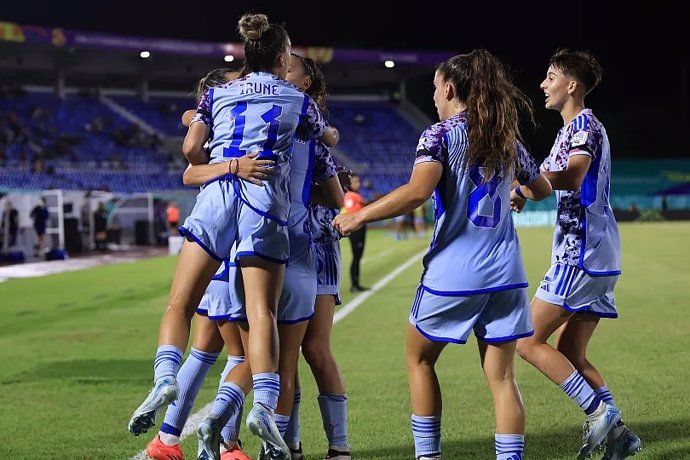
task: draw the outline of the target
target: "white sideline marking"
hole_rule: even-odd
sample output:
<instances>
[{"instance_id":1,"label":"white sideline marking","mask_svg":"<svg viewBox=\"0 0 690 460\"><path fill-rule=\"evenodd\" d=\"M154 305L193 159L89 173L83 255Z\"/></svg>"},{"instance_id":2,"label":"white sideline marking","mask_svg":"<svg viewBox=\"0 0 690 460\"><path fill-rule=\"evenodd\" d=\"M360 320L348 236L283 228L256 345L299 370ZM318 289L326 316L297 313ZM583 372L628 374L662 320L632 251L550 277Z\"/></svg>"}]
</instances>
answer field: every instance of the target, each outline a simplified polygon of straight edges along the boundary
<instances>
[{"instance_id":1,"label":"white sideline marking","mask_svg":"<svg viewBox=\"0 0 690 460\"><path fill-rule=\"evenodd\" d=\"M364 264L371 260L377 259L386 256L391 253L393 252L393 248L389 248L379 252L366 256L361 259L361 264Z\"/></svg>"},{"instance_id":2,"label":"white sideline marking","mask_svg":"<svg viewBox=\"0 0 690 460\"><path fill-rule=\"evenodd\" d=\"M335 324L346 317L356 309L371 296L393 280L404 271L415 263L419 261L428 250L424 250L414 255L404 263L388 274L372 286L370 290L363 292L358 295L347 304L340 308L334 315L333 324ZM189 418L180 436L180 441L196 431L198 423L208 416L212 407L212 402L203 407ZM141 451L129 460L146 460L147 458L145 451Z\"/></svg>"}]
</instances>

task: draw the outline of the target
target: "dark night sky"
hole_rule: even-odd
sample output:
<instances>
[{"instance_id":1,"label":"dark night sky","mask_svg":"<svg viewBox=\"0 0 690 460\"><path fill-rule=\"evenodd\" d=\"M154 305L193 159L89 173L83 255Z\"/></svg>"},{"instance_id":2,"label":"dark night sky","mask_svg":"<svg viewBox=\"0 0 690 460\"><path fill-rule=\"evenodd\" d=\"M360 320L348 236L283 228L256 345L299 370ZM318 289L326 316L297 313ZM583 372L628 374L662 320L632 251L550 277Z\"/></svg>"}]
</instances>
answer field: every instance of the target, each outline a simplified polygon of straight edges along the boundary
<instances>
[{"instance_id":1,"label":"dark night sky","mask_svg":"<svg viewBox=\"0 0 690 460\"><path fill-rule=\"evenodd\" d=\"M240 41L234 27L240 15L249 10L267 13L271 21L285 24L294 45L330 46L348 48L420 49L465 52L478 47L487 48L503 60L514 70L518 84L533 98L542 129L554 134L560 123L559 115L541 110L543 97L537 86L545 73L549 56L559 47L587 49L599 58L606 72L603 84L587 97L587 102L607 127L615 153L625 157L690 157L684 138L689 131L690 77L686 15L663 2L648 2L644 8L634 8L631 2L528 2L513 2L508 7L492 1L468 2L456 1L418 2L424 8L403 6L404 2L346 1L335 2L217 1L186 1L181 8L172 8L173 2L93 1L25 1L5 2L0 10L0 20L101 32L214 41Z\"/></svg>"}]
</instances>

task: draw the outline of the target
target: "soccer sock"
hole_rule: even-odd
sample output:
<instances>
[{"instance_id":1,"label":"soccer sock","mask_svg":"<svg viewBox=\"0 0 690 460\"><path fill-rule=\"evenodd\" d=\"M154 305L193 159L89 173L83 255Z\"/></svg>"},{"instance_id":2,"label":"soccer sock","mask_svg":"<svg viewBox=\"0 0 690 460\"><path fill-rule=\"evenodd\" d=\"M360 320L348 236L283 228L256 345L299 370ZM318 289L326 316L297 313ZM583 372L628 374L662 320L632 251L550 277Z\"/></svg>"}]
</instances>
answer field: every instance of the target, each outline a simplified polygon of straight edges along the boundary
<instances>
[{"instance_id":1,"label":"soccer sock","mask_svg":"<svg viewBox=\"0 0 690 460\"><path fill-rule=\"evenodd\" d=\"M275 411L279 395L280 387L280 376L276 373L260 373L252 375L253 382L254 400L254 404L261 404L272 411Z\"/></svg>"},{"instance_id":2,"label":"soccer sock","mask_svg":"<svg viewBox=\"0 0 690 460\"><path fill-rule=\"evenodd\" d=\"M221 425L225 425L234 413L238 412L244 403L245 395L242 389L234 383L228 382L221 385L217 395L212 406L211 413L211 417L216 417Z\"/></svg>"},{"instance_id":3,"label":"soccer sock","mask_svg":"<svg viewBox=\"0 0 690 460\"><path fill-rule=\"evenodd\" d=\"M221 433L222 439L226 442L237 441L239 437L240 424L243 411L243 404L238 410L234 411L227 423L223 427ZM245 356L240 356L228 355L228 359L225 368L221 374L219 388L224 383L227 376L231 370L245 360Z\"/></svg>"},{"instance_id":4,"label":"soccer sock","mask_svg":"<svg viewBox=\"0 0 690 460\"><path fill-rule=\"evenodd\" d=\"M414 414L411 417L411 423L415 446L415 458L440 456L441 451L441 416L418 416Z\"/></svg>"},{"instance_id":5,"label":"soccer sock","mask_svg":"<svg viewBox=\"0 0 690 460\"><path fill-rule=\"evenodd\" d=\"M615 403L614 399L606 385L605 385L595 389L595 394L604 402L615 407L618 407Z\"/></svg>"},{"instance_id":6,"label":"soccer sock","mask_svg":"<svg viewBox=\"0 0 690 460\"><path fill-rule=\"evenodd\" d=\"M341 451L349 451L349 447L347 429L347 395L338 395L328 394L328 395L318 395L318 401L325 431L329 442L329 447Z\"/></svg>"},{"instance_id":7,"label":"soccer sock","mask_svg":"<svg viewBox=\"0 0 690 460\"><path fill-rule=\"evenodd\" d=\"M179 386L179 396L177 400L172 402L167 409L164 422L161 426L160 431L172 436L161 436L161 440L166 444L170 444L179 443L179 438L181 432L188 418L197 395L209 370L217 360L218 353L209 353L192 348L189 355L182 365L178 373L177 378ZM177 442L173 437L178 437Z\"/></svg>"},{"instance_id":8,"label":"soccer sock","mask_svg":"<svg viewBox=\"0 0 690 460\"><path fill-rule=\"evenodd\" d=\"M232 369L236 366L240 364L245 361L245 356L228 355L226 365L223 370L221 374L220 381L220 385L226 380L227 376Z\"/></svg>"},{"instance_id":9,"label":"soccer sock","mask_svg":"<svg viewBox=\"0 0 690 460\"><path fill-rule=\"evenodd\" d=\"M597 409L601 402L600 398L595 393L591 387L577 371L574 371L559 387L572 399L579 405L586 415L590 415Z\"/></svg>"},{"instance_id":10,"label":"soccer sock","mask_svg":"<svg viewBox=\"0 0 690 460\"><path fill-rule=\"evenodd\" d=\"M154 382L158 382L162 378L167 377L171 377L175 378L179 370L182 359L183 351L172 345L162 345L157 348L154 360Z\"/></svg>"},{"instance_id":11,"label":"soccer sock","mask_svg":"<svg viewBox=\"0 0 690 460\"><path fill-rule=\"evenodd\" d=\"M281 437L284 437L290 419L290 415L284 415L276 413L275 416L275 422Z\"/></svg>"},{"instance_id":12,"label":"soccer sock","mask_svg":"<svg viewBox=\"0 0 690 460\"><path fill-rule=\"evenodd\" d=\"M285 433L284 438L287 444L292 446L297 447L301 439L299 417L299 411L301 399L301 392L298 390L294 395L294 399L289 422Z\"/></svg>"},{"instance_id":13,"label":"soccer sock","mask_svg":"<svg viewBox=\"0 0 690 460\"><path fill-rule=\"evenodd\" d=\"M523 460L524 444L524 434L501 434L495 433L495 442L496 460Z\"/></svg>"},{"instance_id":14,"label":"soccer sock","mask_svg":"<svg viewBox=\"0 0 690 460\"><path fill-rule=\"evenodd\" d=\"M598 388L594 391L600 399L604 402L615 407L620 410L616 404L614 399L608 389L606 385ZM609 437L615 439L619 437L623 433L625 429L625 425L621 417L617 425L609 433Z\"/></svg>"}]
</instances>

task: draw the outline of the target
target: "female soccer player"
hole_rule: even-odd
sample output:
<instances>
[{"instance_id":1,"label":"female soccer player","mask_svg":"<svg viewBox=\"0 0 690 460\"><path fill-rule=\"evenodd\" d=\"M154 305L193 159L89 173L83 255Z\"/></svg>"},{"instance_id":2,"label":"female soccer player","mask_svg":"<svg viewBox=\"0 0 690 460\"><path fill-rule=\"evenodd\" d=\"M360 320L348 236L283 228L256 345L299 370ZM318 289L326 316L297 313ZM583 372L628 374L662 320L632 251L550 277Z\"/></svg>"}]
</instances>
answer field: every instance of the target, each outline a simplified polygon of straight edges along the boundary
<instances>
[{"instance_id":1,"label":"female soccer player","mask_svg":"<svg viewBox=\"0 0 690 460\"><path fill-rule=\"evenodd\" d=\"M227 260L222 263L205 291L194 317L194 339L190 353L180 368L178 375L179 395L176 404L169 406L159 432L147 446L146 455L153 460L169 460L183 458L179 437L186 423L198 393L209 370L213 365L223 348L224 343L215 321L208 319L208 310L216 305L227 305L231 302L228 287L229 266L235 263ZM242 451L239 442L239 424L241 417L241 411L227 423L222 432L223 439L221 460L249 460L248 456ZM238 159L238 177L261 184L260 178L271 171L266 168L274 163L269 160L255 160L255 154L249 154ZM208 89L225 84L240 77L241 71L224 68L219 68L211 71L197 83L195 92L197 103ZM228 356L226 365L220 379L221 384L232 367L244 361L244 351L238 330L236 327L234 335L229 331L229 339L226 345ZM183 182L187 185L199 184L202 166L189 166L183 176ZM188 127L196 111L186 111L182 118L182 124ZM224 167L223 163L216 166Z\"/></svg>"},{"instance_id":2,"label":"female soccer player","mask_svg":"<svg viewBox=\"0 0 690 460\"><path fill-rule=\"evenodd\" d=\"M514 177L523 185L524 195L538 201L551 195L551 187L519 140L519 109L522 105L531 111L529 101L510 80L501 62L486 50L476 50L470 53L455 56L437 66L434 79L434 101L441 121L424 130L418 143L415 164L409 182L357 212L336 216L333 226L345 235L367 223L411 212L435 193L435 224L431 246L423 261L424 269L411 310L406 341L406 358L413 415L411 421L417 459L439 459L441 455L441 393L434 366L446 343L465 343L472 329L477 337L481 362L494 402L496 423L495 446L497 460L522 458L524 443L524 411L513 368L516 339L532 334L527 297L527 281L517 236L510 213L510 188Z\"/></svg>"},{"instance_id":3,"label":"female soccer player","mask_svg":"<svg viewBox=\"0 0 690 460\"><path fill-rule=\"evenodd\" d=\"M278 454L282 450L289 456L289 451L281 440L287 427L293 405L294 383L299 350L309 319L313 316L317 285L316 267L311 252L311 234L308 207L311 198L312 180L319 184L314 199L321 199L331 206L341 206L343 201L343 192L336 174L335 165L328 149L316 140L298 141L293 146L290 176L290 209L288 221L288 232L290 244L290 259L285 274L285 280L279 302L277 315L280 343L279 373L281 377L280 392L275 415L277 431L270 442L263 444L262 456ZM227 380L222 384L210 417L200 424L200 457L217 458L218 429L229 413L236 414L240 408L247 390L246 368L240 367L235 371L231 371ZM323 75L310 60L292 55L287 79L314 99L323 111L325 107L325 84ZM247 318L244 306L245 298L241 274L230 268L231 287L230 291L231 303L209 308L209 318L233 321L221 323L221 332L225 335L225 329L235 327L234 321L238 321L246 325ZM208 165L209 175L202 180L212 179L213 175L224 174L223 165Z\"/></svg>"},{"instance_id":4,"label":"female soccer player","mask_svg":"<svg viewBox=\"0 0 690 460\"><path fill-rule=\"evenodd\" d=\"M609 202L611 158L610 147L606 131L601 123L585 105L585 96L599 84L603 73L599 62L590 53L562 49L551 57L546 77L540 85L546 97L545 108L560 111L564 126L560 130L549 155L542 164L542 170L556 192L558 212L553 241L552 264L531 303L535 335L518 341L518 353L557 385L580 406L587 416L584 426L583 444L578 455L580 459L588 457L602 442L606 441L605 459L621 459L633 455L641 449L641 440L620 421L620 413L602 376L586 357L586 349L600 318L616 318L618 314L612 291L621 272L620 242L617 224ZM516 188L511 196L519 209L523 205L520 188ZM555 348L546 341L562 326Z\"/></svg>"},{"instance_id":5,"label":"female soccer player","mask_svg":"<svg viewBox=\"0 0 690 460\"><path fill-rule=\"evenodd\" d=\"M245 78L218 88L211 88L204 94L183 143L183 152L191 164L204 164L209 160L202 146L210 139L211 163L227 162L229 174L205 186L198 195L196 205L180 230L187 238L180 253L167 308L161 322L158 348L154 364L154 387L130 419L129 428L132 433L139 434L153 425L158 411L178 397L177 371L188 341L191 318L209 282L223 259L228 258L233 244L244 281L247 314L250 327L248 355L253 377L255 394L254 407L248 416L253 432L261 432L272 423L279 390L278 359L278 342L275 318L276 305L283 283L284 265L288 258L287 215L289 207L289 157L296 131L305 139L322 138L328 143L335 143L335 130L330 131L313 100L285 81L290 55L290 40L283 26L270 23L264 14L245 14L239 21L238 28L245 42ZM235 180L238 164L234 159L256 150L259 159L273 160L276 173L265 180L262 187L246 181Z\"/></svg>"}]
</instances>

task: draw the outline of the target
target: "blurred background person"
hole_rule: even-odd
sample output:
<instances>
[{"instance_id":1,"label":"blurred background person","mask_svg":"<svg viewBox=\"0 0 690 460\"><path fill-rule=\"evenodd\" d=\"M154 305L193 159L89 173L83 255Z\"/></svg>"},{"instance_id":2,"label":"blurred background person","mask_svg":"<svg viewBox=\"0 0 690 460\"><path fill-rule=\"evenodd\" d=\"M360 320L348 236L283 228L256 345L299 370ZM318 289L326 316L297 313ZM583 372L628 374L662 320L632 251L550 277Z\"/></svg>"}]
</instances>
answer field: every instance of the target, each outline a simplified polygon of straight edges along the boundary
<instances>
[{"instance_id":1,"label":"blurred background person","mask_svg":"<svg viewBox=\"0 0 690 460\"><path fill-rule=\"evenodd\" d=\"M33 221L33 225L38 239L37 244L35 247L35 255L39 256L44 249L45 245L45 241L46 227L49 214L46 198L42 197L37 205L31 210L30 216Z\"/></svg>"},{"instance_id":2,"label":"blurred background person","mask_svg":"<svg viewBox=\"0 0 690 460\"><path fill-rule=\"evenodd\" d=\"M366 231L366 225L363 226L357 230L350 233L349 237L352 250L352 260L350 268L351 285L350 292L358 292L368 290L360 284L360 265L365 245ZM344 204L343 213L349 213L356 212L367 204L360 193L361 181L360 176L356 174L352 174L350 184L344 198Z\"/></svg>"}]
</instances>

